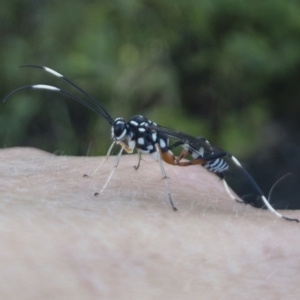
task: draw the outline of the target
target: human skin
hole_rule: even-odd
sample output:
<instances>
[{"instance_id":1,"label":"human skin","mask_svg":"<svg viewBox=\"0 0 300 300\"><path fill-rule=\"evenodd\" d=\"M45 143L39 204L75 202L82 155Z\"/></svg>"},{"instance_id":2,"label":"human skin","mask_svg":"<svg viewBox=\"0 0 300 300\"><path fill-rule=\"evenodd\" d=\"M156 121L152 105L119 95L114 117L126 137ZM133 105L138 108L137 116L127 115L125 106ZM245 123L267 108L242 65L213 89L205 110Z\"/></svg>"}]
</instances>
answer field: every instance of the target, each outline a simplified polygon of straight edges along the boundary
<instances>
[{"instance_id":1,"label":"human skin","mask_svg":"<svg viewBox=\"0 0 300 300\"><path fill-rule=\"evenodd\" d=\"M168 180L177 211L171 209L158 163L146 154L137 172L133 167L137 162L137 155L127 155L122 157L119 165L104 191L100 192L114 164L114 157L109 158L93 176L83 177L84 174L92 174L104 157L79 157L57 156L33 148L12 148L0 150L0 210L0 299L7 299L297 299L300 294L300 224L275 217L271 212L235 202L227 194L217 177L199 166L182 167L165 165ZM300 218L300 211L283 211L286 216Z\"/></svg>"}]
</instances>

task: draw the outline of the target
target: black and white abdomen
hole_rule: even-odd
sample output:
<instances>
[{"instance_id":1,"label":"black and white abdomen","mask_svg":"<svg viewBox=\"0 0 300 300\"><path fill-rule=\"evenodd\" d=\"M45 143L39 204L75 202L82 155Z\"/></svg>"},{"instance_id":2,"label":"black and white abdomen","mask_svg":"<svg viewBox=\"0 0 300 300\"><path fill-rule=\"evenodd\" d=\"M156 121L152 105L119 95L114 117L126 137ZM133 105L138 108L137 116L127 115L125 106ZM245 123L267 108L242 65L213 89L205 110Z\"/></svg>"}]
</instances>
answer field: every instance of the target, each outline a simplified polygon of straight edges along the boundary
<instances>
[{"instance_id":1,"label":"black and white abdomen","mask_svg":"<svg viewBox=\"0 0 300 300\"><path fill-rule=\"evenodd\" d=\"M209 171L214 173L219 174L223 173L229 169L227 162L222 158L218 158L207 162L201 165L203 166ZM191 155L194 159L202 158L206 158L204 156L204 148L202 147L196 150L192 148L187 144L184 144L183 147L184 149L188 150ZM206 142L209 144L209 143L207 140Z\"/></svg>"},{"instance_id":2,"label":"black and white abdomen","mask_svg":"<svg viewBox=\"0 0 300 300\"><path fill-rule=\"evenodd\" d=\"M228 165L224 159L220 158L210 161L202 165L209 171L215 173L223 173L228 170Z\"/></svg>"}]
</instances>

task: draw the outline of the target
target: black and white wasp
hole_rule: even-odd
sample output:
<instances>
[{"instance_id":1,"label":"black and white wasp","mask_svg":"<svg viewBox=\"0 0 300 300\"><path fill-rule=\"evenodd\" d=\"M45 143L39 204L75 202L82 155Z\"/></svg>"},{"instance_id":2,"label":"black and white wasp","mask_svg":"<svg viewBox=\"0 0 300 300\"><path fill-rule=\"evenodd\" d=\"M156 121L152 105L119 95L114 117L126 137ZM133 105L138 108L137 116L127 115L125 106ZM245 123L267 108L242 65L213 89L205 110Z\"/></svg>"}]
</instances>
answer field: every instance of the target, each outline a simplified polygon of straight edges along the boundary
<instances>
[{"instance_id":1,"label":"black and white wasp","mask_svg":"<svg viewBox=\"0 0 300 300\"><path fill-rule=\"evenodd\" d=\"M85 96L88 100L84 100L60 88L54 86L39 84L20 87L9 94L4 100L5 101L15 93L25 89L46 90L61 93L80 103L105 118L111 126L111 137L113 142L108 151L106 158L109 156L115 144L119 144L121 148L116 161L115 167L117 167L121 156L124 150L128 153L132 153L136 147L139 156L138 165L134 168L139 169L142 154L150 154L155 160L159 162L164 181L166 186L170 203L175 212L177 209L174 204L168 183L162 160L170 164L180 166L186 166L199 164L203 165L206 169L217 174L223 181L226 190L230 197L238 201L231 193L224 179L224 172L229 168L223 158L227 156L241 169L265 204L269 210L279 217L291 221L299 222L299 220L286 217L276 211L270 204L263 194L260 188L246 170L242 166L236 158L227 152L212 147L208 141L202 137L195 138L184 133L160 126L144 117L140 115L133 116L127 123L121 116L114 120L100 103L81 88L63 75L47 67L34 65L24 65L23 67L39 68L67 82ZM178 146L180 146L184 149L177 159L171 151ZM191 154L193 160L181 161L187 154ZM169 138L176 139L175 144L169 145Z\"/></svg>"},{"instance_id":2,"label":"black and white wasp","mask_svg":"<svg viewBox=\"0 0 300 300\"><path fill-rule=\"evenodd\" d=\"M41 69L67 82L85 96L88 100L84 100L60 88L53 86L41 84L32 85L20 87L9 94L4 100L5 101L14 94L25 89L46 90L63 94L80 103L105 118L111 126L111 137L113 142L108 151L106 158L109 156L115 144L119 144L121 148L116 160L115 167L118 165L121 155L124 150L128 153L132 153L136 147L139 156L139 160L136 169L139 169L142 154L150 154L155 160L159 162L164 181L166 186L170 203L175 212L177 209L174 204L168 183L166 173L162 161L163 160L171 164L185 165L184 161L178 163L175 157L168 147L168 140L166 135L162 133L158 133L153 130L149 131L148 128L152 125L156 126L156 124L141 115L132 116L127 123L122 117L115 118L114 120L100 103L81 88L63 75L47 67L34 65L22 65L21 67L29 67ZM108 177L110 178L112 174Z\"/></svg>"},{"instance_id":3,"label":"black and white wasp","mask_svg":"<svg viewBox=\"0 0 300 300\"><path fill-rule=\"evenodd\" d=\"M227 157L239 168L252 186L267 208L278 217L285 219L285 220L299 222L298 219L286 217L275 210L264 195L264 194L256 182L248 172L241 164L238 159L228 152L224 151L212 146L202 135L196 138L184 133L154 124L148 126L149 131L153 130L155 132L165 134L168 138L177 139L176 143L169 145L169 151L180 145L183 149L180 155L176 158L176 162L179 166L180 161L188 155L190 154L193 159L185 163L185 165L201 165L211 172L215 173L222 181L227 192L231 198L239 202L243 202L233 196L229 189L225 179L225 173L228 169L228 165L224 159Z\"/></svg>"}]
</instances>

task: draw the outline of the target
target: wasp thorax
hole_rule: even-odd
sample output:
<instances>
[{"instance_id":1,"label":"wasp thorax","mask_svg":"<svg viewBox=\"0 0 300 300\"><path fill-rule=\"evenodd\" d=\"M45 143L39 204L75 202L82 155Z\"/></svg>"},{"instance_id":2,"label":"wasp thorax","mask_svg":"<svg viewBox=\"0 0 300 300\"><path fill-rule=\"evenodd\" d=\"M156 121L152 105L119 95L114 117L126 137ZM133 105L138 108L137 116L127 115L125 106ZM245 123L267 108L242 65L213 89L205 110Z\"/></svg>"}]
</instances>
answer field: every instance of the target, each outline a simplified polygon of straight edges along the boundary
<instances>
[{"instance_id":1,"label":"wasp thorax","mask_svg":"<svg viewBox=\"0 0 300 300\"><path fill-rule=\"evenodd\" d=\"M122 118L118 118L113 122L111 132L112 130L112 136L111 136L115 141L119 141L125 138L127 131L127 126L125 120Z\"/></svg>"}]
</instances>

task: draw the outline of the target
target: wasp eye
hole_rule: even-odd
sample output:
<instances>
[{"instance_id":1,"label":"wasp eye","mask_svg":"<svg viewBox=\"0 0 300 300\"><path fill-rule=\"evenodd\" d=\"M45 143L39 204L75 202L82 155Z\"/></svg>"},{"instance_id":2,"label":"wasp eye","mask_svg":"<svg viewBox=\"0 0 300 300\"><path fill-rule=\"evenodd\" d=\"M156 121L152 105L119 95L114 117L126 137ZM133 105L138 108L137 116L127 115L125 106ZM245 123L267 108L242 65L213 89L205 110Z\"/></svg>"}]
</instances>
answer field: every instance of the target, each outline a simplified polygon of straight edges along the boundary
<instances>
[{"instance_id":1,"label":"wasp eye","mask_svg":"<svg viewBox=\"0 0 300 300\"><path fill-rule=\"evenodd\" d=\"M114 128L114 133L116 137L119 137L123 132L125 128L125 124L117 124Z\"/></svg>"},{"instance_id":2,"label":"wasp eye","mask_svg":"<svg viewBox=\"0 0 300 300\"><path fill-rule=\"evenodd\" d=\"M119 118L120 119L116 119L112 127L112 138L115 140L120 140L124 138L127 130L125 121L123 119Z\"/></svg>"}]
</instances>

